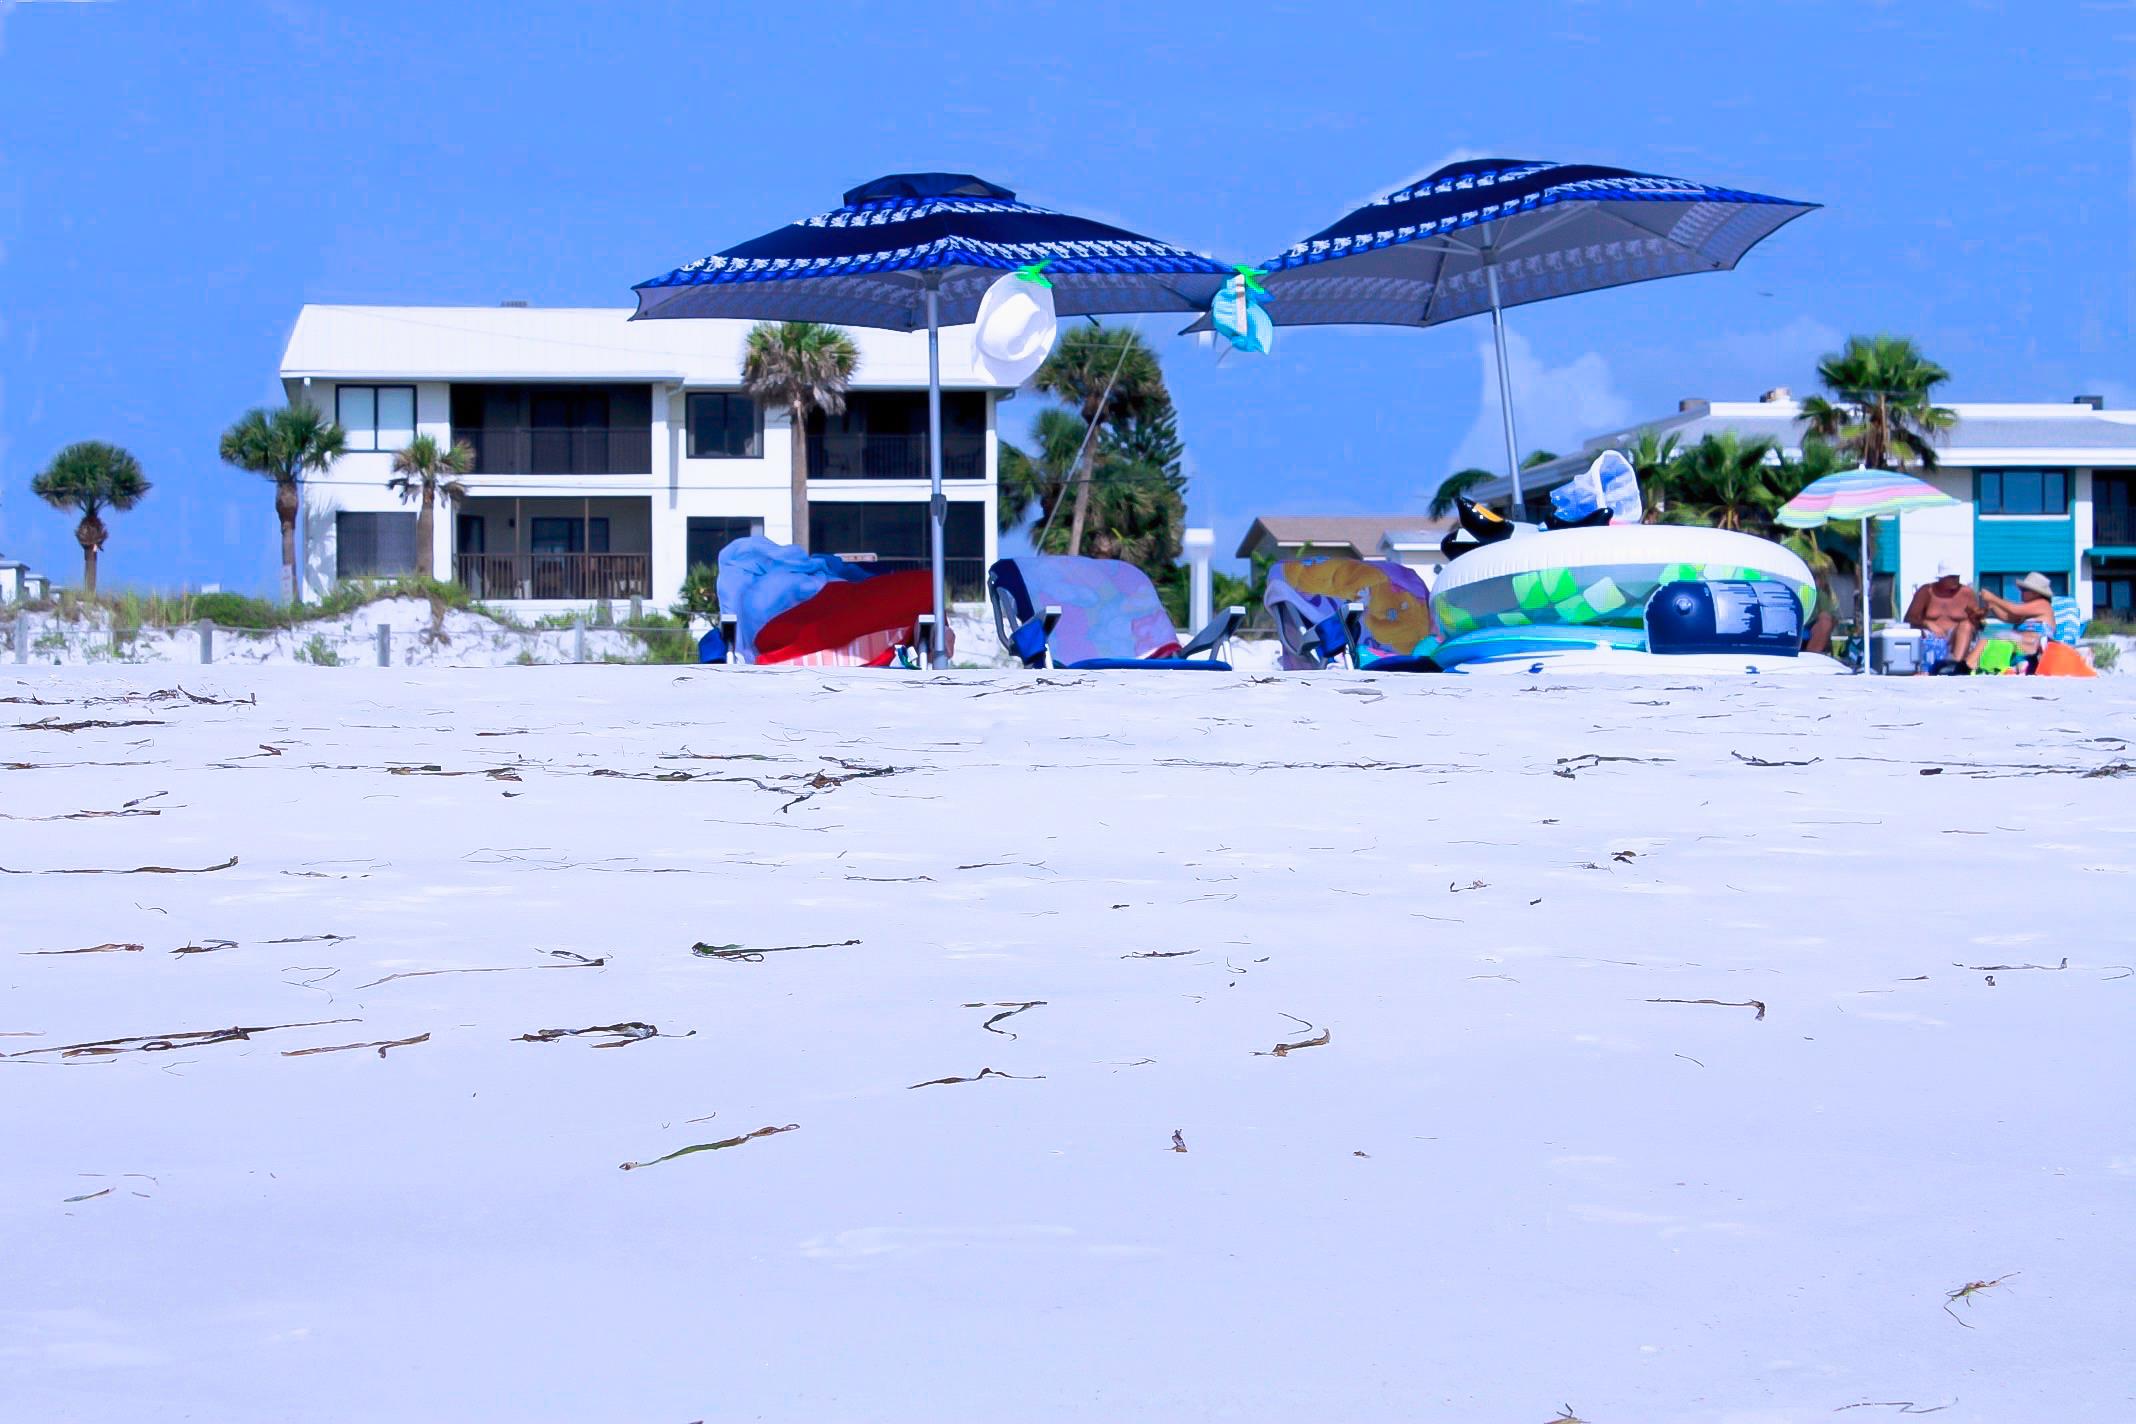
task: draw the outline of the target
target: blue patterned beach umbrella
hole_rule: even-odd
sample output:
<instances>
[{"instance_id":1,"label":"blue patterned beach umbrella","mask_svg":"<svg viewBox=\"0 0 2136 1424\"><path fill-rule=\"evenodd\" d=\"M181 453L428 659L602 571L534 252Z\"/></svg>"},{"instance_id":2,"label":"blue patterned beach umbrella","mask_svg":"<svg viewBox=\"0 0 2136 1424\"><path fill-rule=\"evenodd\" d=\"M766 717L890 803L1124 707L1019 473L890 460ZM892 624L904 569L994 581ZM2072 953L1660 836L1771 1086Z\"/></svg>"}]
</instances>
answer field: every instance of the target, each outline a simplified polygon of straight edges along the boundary
<instances>
[{"instance_id":1,"label":"blue patterned beach umbrella","mask_svg":"<svg viewBox=\"0 0 2136 1424\"><path fill-rule=\"evenodd\" d=\"M1234 266L1106 224L1022 203L1007 189L966 174L891 174L848 191L839 209L786 226L638 285L636 319L708 317L820 322L929 333L929 404L932 554L938 655L947 633L944 601L939 350L938 328L974 321L987 288L1005 274L1020 271L1049 286L1059 316L1203 311Z\"/></svg>"},{"instance_id":2,"label":"blue patterned beach umbrella","mask_svg":"<svg viewBox=\"0 0 2136 1424\"><path fill-rule=\"evenodd\" d=\"M1269 315L1277 326L1323 324L1435 325L1488 311L1493 315L1507 453L1516 512L1522 495L1501 312L1506 307L1658 278L1731 269L1750 248L1791 220L1820 206L1609 167L1507 159L1473 159L1457 162L1350 213L1265 264Z\"/></svg>"}]
</instances>

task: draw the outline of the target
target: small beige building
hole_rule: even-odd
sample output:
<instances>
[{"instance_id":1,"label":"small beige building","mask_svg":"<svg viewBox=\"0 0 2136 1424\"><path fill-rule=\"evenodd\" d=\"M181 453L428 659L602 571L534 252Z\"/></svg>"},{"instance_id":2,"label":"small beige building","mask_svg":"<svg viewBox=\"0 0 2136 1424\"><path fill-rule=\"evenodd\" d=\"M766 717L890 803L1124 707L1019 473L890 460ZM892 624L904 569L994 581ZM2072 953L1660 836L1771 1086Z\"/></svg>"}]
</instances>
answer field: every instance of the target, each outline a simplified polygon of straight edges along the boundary
<instances>
[{"instance_id":1,"label":"small beige building","mask_svg":"<svg viewBox=\"0 0 2136 1424\"><path fill-rule=\"evenodd\" d=\"M1396 561L1430 578L1438 573L1445 561L1438 546L1456 522L1453 518L1431 518L1410 514L1386 516L1344 515L1273 515L1256 518L1237 550L1236 557L1248 559L1266 553L1280 559L1308 554Z\"/></svg>"}]
</instances>

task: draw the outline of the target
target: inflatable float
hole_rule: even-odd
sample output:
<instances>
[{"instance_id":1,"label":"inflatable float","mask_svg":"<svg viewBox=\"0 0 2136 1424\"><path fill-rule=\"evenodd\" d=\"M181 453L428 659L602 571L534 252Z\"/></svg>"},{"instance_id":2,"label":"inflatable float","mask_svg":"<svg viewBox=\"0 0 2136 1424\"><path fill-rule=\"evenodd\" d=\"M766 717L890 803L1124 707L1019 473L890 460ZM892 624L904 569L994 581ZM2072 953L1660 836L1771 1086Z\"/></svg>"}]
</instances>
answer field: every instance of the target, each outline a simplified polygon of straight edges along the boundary
<instances>
[{"instance_id":1,"label":"inflatable float","mask_svg":"<svg viewBox=\"0 0 2136 1424\"><path fill-rule=\"evenodd\" d=\"M1568 671L1679 671L1827 673L1840 665L1822 656L1798 657L1800 630L1816 603L1815 579L1802 559L1776 543L1740 532L1676 525L1617 524L1569 528L1498 538L1464 551L1443 570L1430 601L1442 642L1423 651L1444 671L1539 670L1542 664ZM1771 633L1712 632L1701 642L1671 624L1663 642L1649 638L1649 605L1663 589L1698 604L1698 614L1712 630L1716 594L1733 610L1720 621L1773 629ZM1673 617L1674 602L1659 611Z\"/></svg>"},{"instance_id":2,"label":"inflatable float","mask_svg":"<svg viewBox=\"0 0 2136 1424\"><path fill-rule=\"evenodd\" d=\"M1565 529L1500 540L1464 553L1444 568L1431 595L1432 613L1443 638L1449 641L1479 630L1555 625L1641 628L1648 598L1665 583L1702 580L1776 581L1796 590L1805 621L1815 605L1816 587L1809 569L1799 557L1772 541L1737 532L1690 526L1637 524Z\"/></svg>"}]
</instances>

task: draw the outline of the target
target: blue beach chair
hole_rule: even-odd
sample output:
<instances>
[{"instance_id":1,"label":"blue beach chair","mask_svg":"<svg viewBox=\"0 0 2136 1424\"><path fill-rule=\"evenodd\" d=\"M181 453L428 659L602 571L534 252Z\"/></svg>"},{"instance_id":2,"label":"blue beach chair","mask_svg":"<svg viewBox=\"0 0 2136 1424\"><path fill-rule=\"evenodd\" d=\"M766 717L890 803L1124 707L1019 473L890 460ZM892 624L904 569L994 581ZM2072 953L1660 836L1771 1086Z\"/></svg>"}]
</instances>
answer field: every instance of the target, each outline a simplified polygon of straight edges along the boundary
<instances>
[{"instance_id":1,"label":"blue beach chair","mask_svg":"<svg viewBox=\"0 0 2136 1424\"><path fill-rule=\"evenodd\" d=\"M1229 671L1231 667L1217 656L1245 618L1243 606L1227 607L1183 648L1152 582L1139 568L1121 561L1074 556L1036 556L996 561L987 575L990 597L1001 643L1028 667L1054 667L1078 670L1155 669Z\"/></svg>"}]
</instances>

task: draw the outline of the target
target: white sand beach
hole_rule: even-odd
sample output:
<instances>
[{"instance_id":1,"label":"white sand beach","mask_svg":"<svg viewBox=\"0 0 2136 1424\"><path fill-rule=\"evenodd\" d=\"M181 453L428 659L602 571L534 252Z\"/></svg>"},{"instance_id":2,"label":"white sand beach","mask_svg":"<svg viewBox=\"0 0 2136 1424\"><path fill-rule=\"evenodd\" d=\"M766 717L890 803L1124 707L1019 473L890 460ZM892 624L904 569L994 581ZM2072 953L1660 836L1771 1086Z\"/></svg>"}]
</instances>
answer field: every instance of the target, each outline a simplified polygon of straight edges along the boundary
<instances>
[{"instance_id":1,"label":"white sand beach","mask_svg":"<svg viewBox=\"0 0 2136 1424\"><path fill-rule=\"evenodd\" d=\"M1594 688L1507 678L825 673L658 667L340 669L222 666L0 669L0 1211L0 1418L11 1420L1480 1420L1624 1423L2127 1418L2136 1399L2136 1114L2136 694L2120 679L1622 679Z\"/></svg>"}]
</instances>

